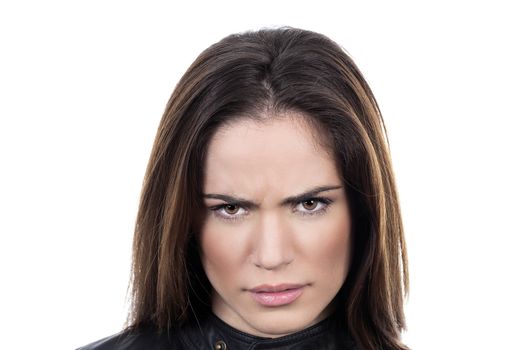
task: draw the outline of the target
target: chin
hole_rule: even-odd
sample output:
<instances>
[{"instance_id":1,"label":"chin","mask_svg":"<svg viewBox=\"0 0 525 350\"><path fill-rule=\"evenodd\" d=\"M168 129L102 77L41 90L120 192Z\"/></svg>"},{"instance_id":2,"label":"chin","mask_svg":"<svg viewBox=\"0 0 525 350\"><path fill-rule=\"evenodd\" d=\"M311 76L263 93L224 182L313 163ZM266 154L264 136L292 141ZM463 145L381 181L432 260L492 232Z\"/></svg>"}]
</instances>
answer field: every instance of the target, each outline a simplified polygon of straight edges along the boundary
<instances>
[{"instance_id":1,"label":"chin","mask_svg":"<svg viewBox=\"0 0 525 350\"><path fill-rule=\"evenodd\" d=\"M313 317L303 313L291 312L290 310L274 309L276 310L269 309L261 314L255 313L251 314L249 318L246 319L251 325L255 332L257 332L259 336L268 337L278 337L283 336L300 331L314 324L319 321L315 316Z\"/></svg>"}]
</instances>

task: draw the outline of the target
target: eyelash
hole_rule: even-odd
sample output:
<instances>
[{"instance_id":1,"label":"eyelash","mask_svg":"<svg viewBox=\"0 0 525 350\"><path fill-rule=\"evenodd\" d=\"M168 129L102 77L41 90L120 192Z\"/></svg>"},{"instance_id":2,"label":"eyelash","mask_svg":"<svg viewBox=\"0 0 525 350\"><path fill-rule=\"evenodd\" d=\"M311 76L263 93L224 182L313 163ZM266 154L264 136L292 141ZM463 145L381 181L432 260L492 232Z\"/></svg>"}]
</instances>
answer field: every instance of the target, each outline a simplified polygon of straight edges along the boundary
<instances>
[{"instance_id":1,"label":"eyelash","mask_svg":"<svg viewBox=\"0 0 525 350\"><path fill-rule=\"evenodd\" d=\"M333 202L333 200L327 198L321 197L312 197L299 202L293 203L293 212L305 217L310 217L324 214ZM227 221L234 221L241 220L247 214L235 215L227 215L220 213L224 208L229 205L238 205L235 203L226 203L209 208L215 216L220 219ZM301 211L294 209L299 205L308 201L314 201L324 206L320 209L317 209L313 211ZM241 207L242 211L247 209Z\"/></svg>"}]
</instances>

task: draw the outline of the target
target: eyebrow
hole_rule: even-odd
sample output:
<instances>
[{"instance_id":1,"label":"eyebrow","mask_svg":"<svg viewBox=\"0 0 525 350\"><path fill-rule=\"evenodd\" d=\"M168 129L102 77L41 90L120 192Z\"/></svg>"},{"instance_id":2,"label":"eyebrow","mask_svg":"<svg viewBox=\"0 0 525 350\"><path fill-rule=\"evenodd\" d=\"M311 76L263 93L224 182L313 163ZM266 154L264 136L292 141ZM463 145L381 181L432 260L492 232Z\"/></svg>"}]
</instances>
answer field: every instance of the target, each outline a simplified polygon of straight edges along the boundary
<instances>
[{"instance_id":1,"label":"eyebrow","mask_svg":"<svg viewBox=\"0 0 525 350\"><path fill-rule=\"evenodd\" d=\"M285 206L302 202L307 200L313 197L322 192L334 190L342 188L344 186L319 186L300 194L288 197L281 201L279 205L281 206ZM203 197L213 199L219 199L233 205L238 205L247 208L255 208L259 206L258 204L244 198L231 196L222 194L204 194Z\"/></svg>"}]
</instances>

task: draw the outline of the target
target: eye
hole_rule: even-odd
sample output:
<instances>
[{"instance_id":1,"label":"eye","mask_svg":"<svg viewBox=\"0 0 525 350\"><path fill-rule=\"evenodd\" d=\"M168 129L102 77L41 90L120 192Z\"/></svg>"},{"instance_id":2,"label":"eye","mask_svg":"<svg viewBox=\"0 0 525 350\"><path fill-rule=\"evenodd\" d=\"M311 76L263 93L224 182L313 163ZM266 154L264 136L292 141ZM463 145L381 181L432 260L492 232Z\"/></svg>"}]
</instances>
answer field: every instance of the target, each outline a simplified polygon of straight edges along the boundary
<instances>
[{"instance_id":1,"label":"eye","mask_svg":"<svg viewBox=\"0 0 525 350\"><path fill-rule=\"evenodd\" d=\"M317 206L319 202L316 201L312 199L308 199L310 200L303 201L302 204L303 208L304 208L309 211L314 210Z\"/></svg>"},{"instance_id":2,"label":"eye","mask_svg":"<svg viewBox=\"0 0 525 350\"><path fill-rule=\"evenodd\" d=\"M233 204L226 204L225 206L224 204L224 209L227 214L232 215L236 214L239 210L241 208L237 205Z\"/></svg>"},{"instance_id":3,"label":"eye","mask_svg":"<svg viewBox=\"0 0 525 350\"><path fill-rule=\"evenodd\" d=\"M210 208L215 216L221 219L228 220L236 220L241 219L243 216L247 215L248 211L237 204L233 203L228 203L220 205Z\"/></svg>"},{"instance_id":4,"label":"eye","mask_svg":"<svg viewBox=\"0 0 525 350\"><path fill-rule=\"evenodd\" d=\"M327 209L332 202L332 200L325 198L310 198L297 203L294 208L293 211L305 216L323 214Z\"/></svg>"}]
</instances>

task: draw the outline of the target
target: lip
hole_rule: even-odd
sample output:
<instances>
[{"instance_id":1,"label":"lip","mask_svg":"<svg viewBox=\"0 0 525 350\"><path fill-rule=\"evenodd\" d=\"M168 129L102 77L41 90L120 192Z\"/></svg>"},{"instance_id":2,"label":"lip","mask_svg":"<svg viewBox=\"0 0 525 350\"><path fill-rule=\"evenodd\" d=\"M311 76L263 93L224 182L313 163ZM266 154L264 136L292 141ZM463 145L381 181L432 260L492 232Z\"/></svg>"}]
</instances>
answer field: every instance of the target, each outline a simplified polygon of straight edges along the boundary
<instances>
[{"instance_id":1,"label":"lip","mask_svg":"<svg viewBox=\"0 0 525 350\"><path fill-rule=\"evenodd\" d=\"M271 307L287 305L293 302L302 295L305 285L297 284L281 284L277 285L261 285L254 288L248 290L253 299L263 306L267 306Z\"/></svg>"}]
</instances>

